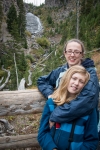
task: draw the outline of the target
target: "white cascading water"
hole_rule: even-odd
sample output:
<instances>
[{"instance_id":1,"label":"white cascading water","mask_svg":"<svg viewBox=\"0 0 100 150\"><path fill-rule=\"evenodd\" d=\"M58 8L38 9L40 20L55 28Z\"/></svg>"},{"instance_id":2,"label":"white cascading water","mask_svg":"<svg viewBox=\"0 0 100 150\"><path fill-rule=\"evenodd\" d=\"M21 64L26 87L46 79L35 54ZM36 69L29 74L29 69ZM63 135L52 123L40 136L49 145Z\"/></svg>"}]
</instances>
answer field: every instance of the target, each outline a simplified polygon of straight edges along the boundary
<instances>
[{"instance_id":1,"label":"white cascading water","mask_svg":"<svg viewBox=\"0 0 100 150\"><path fill-rule=\"evenodd\" d=\"M37 34L38 34L42 33L43 29L43 27L41 23L39 18L33 14L31 13L27 13L26 16L26 30L30 32L32 36L33 39ZM19 90L25 90L25 78L22 78L19 84L18 89ZM29 79L29 80L29 84L27 84L28 86L33 84L32 83L31 79ZM31 76L31 72L29 72L29 78Z\"/></svg>"},{"instance_id":2,"label":"white cascading water","mask_svg":"<svg viewBox=\"0 0 100 150\"><path fill-rule=\"evenodd\" d=\"M32 35L33 38L35 35L36 34L41 33L43 29L42 25L39 18L33 14L31 13L27 13L26 16L26 30L28 30Z\"/></svg>"}]
</instances>

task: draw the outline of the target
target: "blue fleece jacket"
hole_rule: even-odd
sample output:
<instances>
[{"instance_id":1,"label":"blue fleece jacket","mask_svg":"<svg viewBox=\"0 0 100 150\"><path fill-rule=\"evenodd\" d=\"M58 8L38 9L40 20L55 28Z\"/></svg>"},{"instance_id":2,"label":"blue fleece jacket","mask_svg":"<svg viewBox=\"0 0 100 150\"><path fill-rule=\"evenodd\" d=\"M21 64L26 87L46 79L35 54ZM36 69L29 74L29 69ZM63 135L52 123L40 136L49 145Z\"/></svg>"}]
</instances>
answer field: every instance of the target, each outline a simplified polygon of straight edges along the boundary
<instances>
[{"instance_id":1,"label":"blue fleece jacket","mask_svg":"<svg viewBox=\"0 0 100 150\"><path fill-rule=\"evenodd\" d=\"M75 101L71 101L70 105L66 104L65 104L62 106L58 106L52 113L50 117L50 120L54 122L58 122L60 123L72 121L72 120L82 116L90 114L94 108L96 108L98 104L99 94L99 83L93 61L90 59L88 58L83 61L82 60L82 64L90 74L90 79L86 86L84 87L82 91L76 99L73 100ZM65 65L60 67L54 70L48 75L40 77L37 82L38 88L41 93L46 97L47 97L54 92L54 88L59 86L59 83L60 79L65 71L67 70L68 66L68 64Z\"/></svg>"},{"instance_id":2,"label":"blue fleece jacket","mask_svg":"<svg viewBox=\"0 0 100 150\"><path fill-rule=\"evenodd\" d=\"M53 126L50 131L49 124L49 119L50 115L55 108L55 105L52 99L50 99L52 98L48 99L44 108L44 109L41 120L40 125L40 126L38 134L38 141L43 150L52 150L55 148L58 150L66 150L68 147L69 141L68 143L70 132L71 132L72 122L67 123L63 123L59 126L61 127L57 129ZM91 113L90 115L84 116L77 119L74 132L73 141L71 144L70 149L71 150L96 150L98 143L98 139L97 122L97 118L96 109L94 109Z\"/></svg>"}]
</instances>

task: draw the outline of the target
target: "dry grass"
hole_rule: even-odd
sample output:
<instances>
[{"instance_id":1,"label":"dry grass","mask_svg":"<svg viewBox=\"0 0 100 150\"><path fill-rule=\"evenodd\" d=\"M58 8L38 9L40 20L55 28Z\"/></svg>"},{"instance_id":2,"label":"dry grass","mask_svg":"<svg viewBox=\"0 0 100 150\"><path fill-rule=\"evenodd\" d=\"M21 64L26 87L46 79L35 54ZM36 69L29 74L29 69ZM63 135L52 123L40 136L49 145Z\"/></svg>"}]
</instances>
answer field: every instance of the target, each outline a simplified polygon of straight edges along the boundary
<instances>
[{"instance_id":1,"label":"dry grass","mask_svg":"<svg viewBox=\"0 0 100 150\"><path fill-rule=\"evenodd\" d=\"M39 123L40 123L41 114L32 114L30 115L22 115L14 116L4 117L0 117L0 118L7 119L9 122L14 128L15 134L13 135L20 135L33 134L38 132ZM34 147L30 148L25 148L17 149L19 148L15 149L4 149L7 150L41 150L41 148L39 147ZM7 135L9 136L11 135L7 134L6 133L6 137Z\"/></svg>"}]
</instances>

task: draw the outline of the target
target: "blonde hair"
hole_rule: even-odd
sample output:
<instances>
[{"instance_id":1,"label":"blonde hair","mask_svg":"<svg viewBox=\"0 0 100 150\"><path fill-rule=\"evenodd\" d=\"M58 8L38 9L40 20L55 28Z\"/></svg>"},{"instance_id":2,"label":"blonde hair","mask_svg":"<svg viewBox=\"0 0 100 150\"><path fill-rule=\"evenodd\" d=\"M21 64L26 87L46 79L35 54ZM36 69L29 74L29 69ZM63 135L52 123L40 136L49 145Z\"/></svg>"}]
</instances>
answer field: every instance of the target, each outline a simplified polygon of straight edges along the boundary
<instances>
[{"instance_id":1,"label":"blonde hair","mask_svg":"<svg viewBox=\"0 0 100 150\"><path fill-rule=\"evenodd\" d=\"M70 67L64 74L60 82L58 89L55 90L51 97L52 97L54 101L57 105L61 105L65 103L67 103L75 98L79 93L77 95L76 93L74 97L68 97L68 89L67 91L69 83L71 78L73 74L78 73L82 74L83 76L84 74L85 80L84 87L88 81L90 77L90 75L86 70L84 67L77 65L74 66Z\"/></svg>"}]
</instances>

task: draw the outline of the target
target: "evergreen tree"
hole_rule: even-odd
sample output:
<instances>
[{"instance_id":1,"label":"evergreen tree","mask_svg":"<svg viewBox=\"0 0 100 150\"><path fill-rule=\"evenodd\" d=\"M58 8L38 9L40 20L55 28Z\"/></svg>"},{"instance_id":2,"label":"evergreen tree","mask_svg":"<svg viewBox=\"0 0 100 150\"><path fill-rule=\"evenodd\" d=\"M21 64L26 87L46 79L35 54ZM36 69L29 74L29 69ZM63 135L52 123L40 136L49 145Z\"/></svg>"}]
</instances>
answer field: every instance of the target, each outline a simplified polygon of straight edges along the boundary
<instances>
[{"instance_id":1,"label":"evergreen tree","mask_svg":"<svg viewBox=\"0 0 100 150\"><path fill-rule=\"evenodd\" d=\"M20 58L18 66L19 72L20 70L23 74L26 70L27 68L27 61L26 61L24 53L23 52L20 56Z\"/></svg>"},{"instance_id":2,"label":"evergreen tree","mask_svg":"<svg viewBox=\"0 0 100 150\"><path fill-rule=\"evenodd\" d=\"M25 35L25 29L26 23L25 16L20 10L18 18L18 25L19 33L20 37L24 37Z\"/></svg>"},{"instance_id":3,"label":"evergreen tree","mask_svg":"<svg viewBox=\"0 0 100 150\"><path fill-rule=\"evenodd\" d=\"M19 33L21 37L24 37L25 36L25 32L26 22L25 11L24 7L23 0L17 0L17 3L19 7L20 12L19 10L18 21L18 23Z\"/></svg>"},{"instance_id":4,"label":"evergreen tree","mask_svg":"<svg viewBox=\"0 0 100 150\"><path fill-rule=\"evenodd\" d=\"M14 20L11 25L12 27L11 33L16 40L19 41L20 37L19 36L18 29L18 25L15 20Z\"/></svg>"},{"instance_id":5,"label":"evergreen tree","mask_svg":"<svg viewBox=\"0 0 100 150\"><path fill-rule=\"evenodd\" d=\"M8 14L7 15L7 25L9 32L11 32L13 28L12 25L13 21L14 22L17 24L18 24L17 15L16 9L15 9L14 5L12 5L9 10Z\"/></svg>"}]
</instances>

